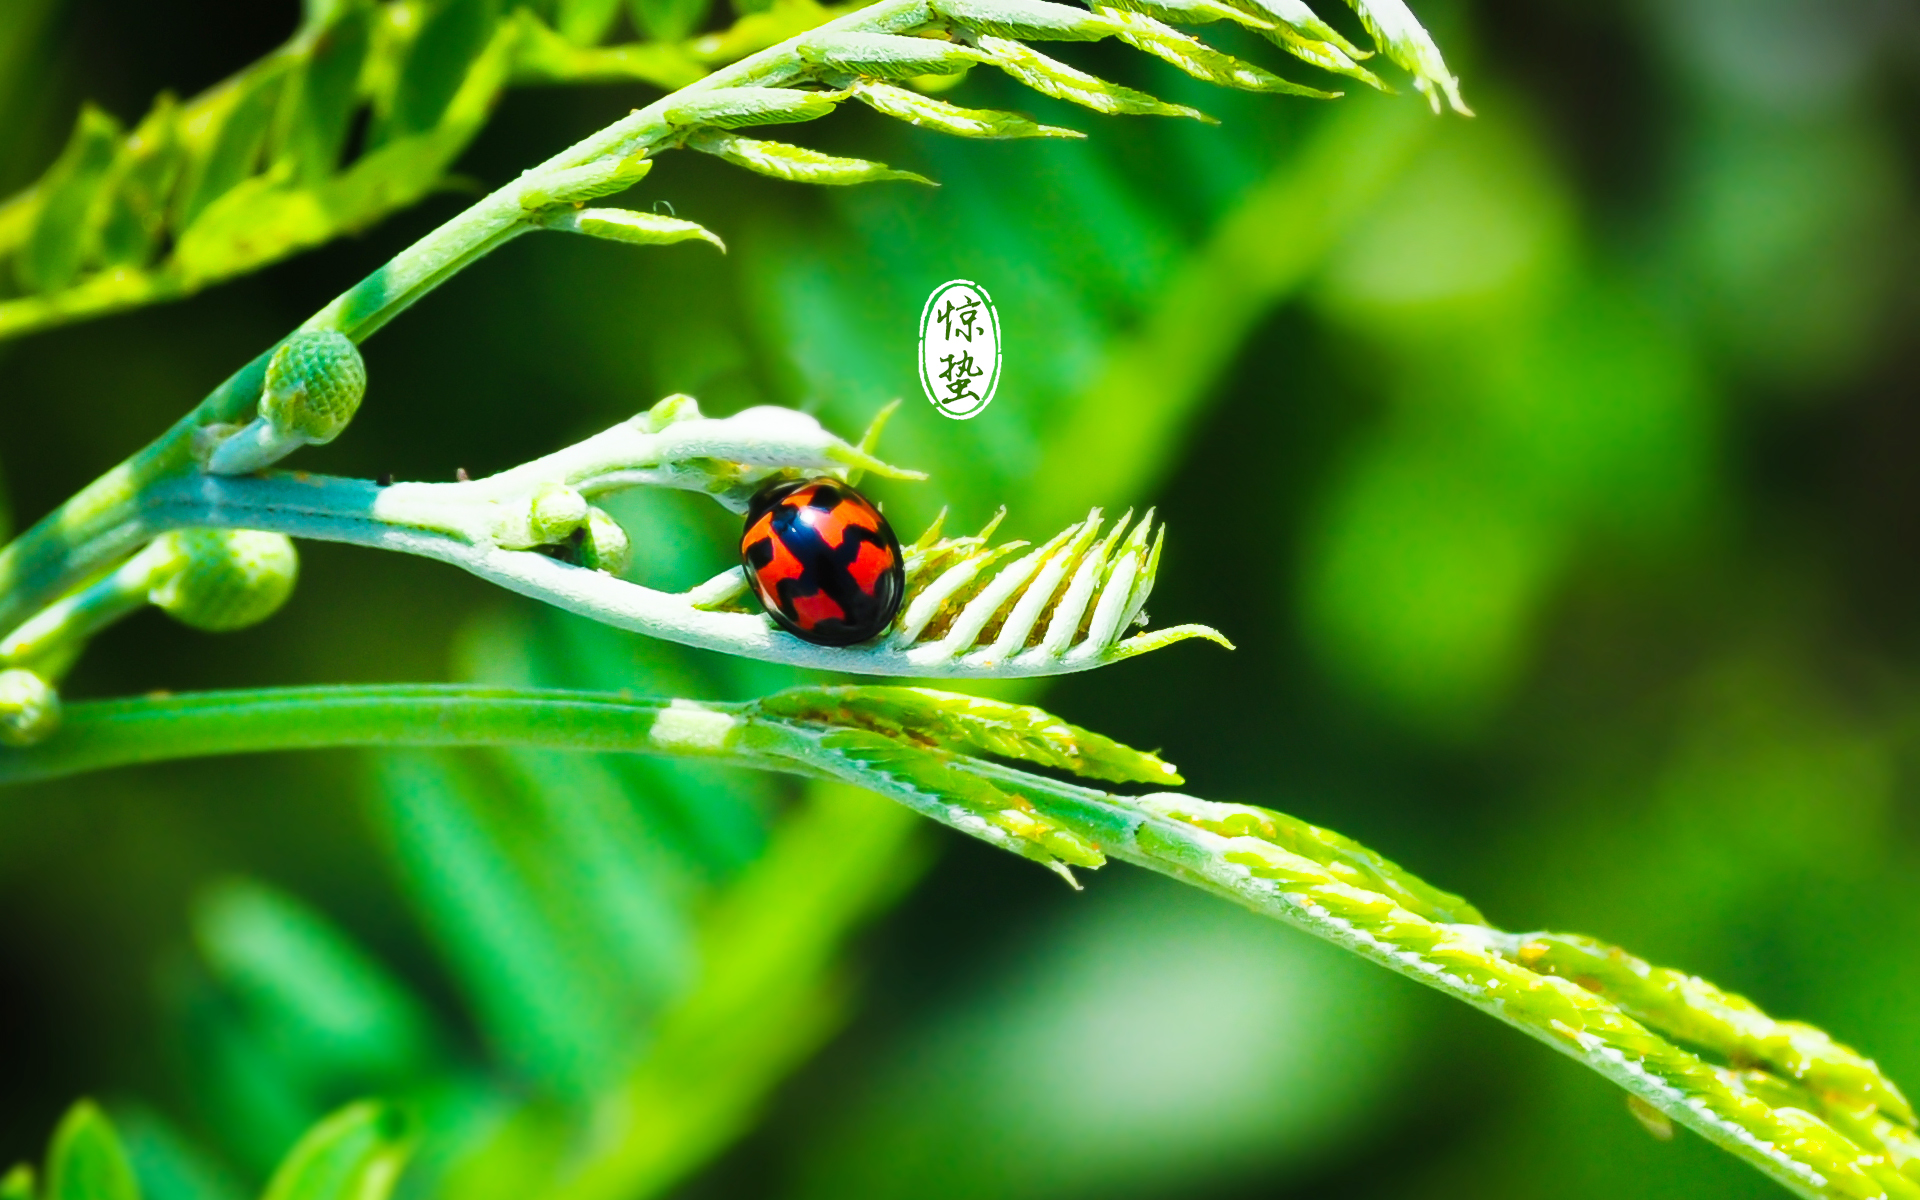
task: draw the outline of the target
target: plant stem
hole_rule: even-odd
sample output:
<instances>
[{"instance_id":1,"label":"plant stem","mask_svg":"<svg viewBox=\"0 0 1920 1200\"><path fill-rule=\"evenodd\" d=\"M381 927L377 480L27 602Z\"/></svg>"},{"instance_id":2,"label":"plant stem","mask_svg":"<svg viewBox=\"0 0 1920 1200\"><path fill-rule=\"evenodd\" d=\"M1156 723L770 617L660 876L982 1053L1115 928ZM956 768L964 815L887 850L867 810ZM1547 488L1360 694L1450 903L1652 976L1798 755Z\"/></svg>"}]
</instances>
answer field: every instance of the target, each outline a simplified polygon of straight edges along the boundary
<instances>
[{"instance_id":1,"label":"plant stem","mask_svg":"<svg viewBox=\"0 0 1920 1200\"><path fill-rule=\"evenodd\" d=\"M590 494L638 482L708 491L717 477L694 464L706 449L722 445L728 455L822 465L836 462L829 437L809 423L822 442L817 448L800 437L753 446L727 443L753 414L706 423L716 440L701 440L670 425L661 437L678 436L683 460L633 448L650 437L623 426L561 452L486 479L458 484L403 484L382 488L369 481L289 472L232 477L192 473L151 482L121 532L132 544L178 528L249 529L418 555L457 567L506 589L621 629L696 647L810 668L887 676L1024 678L1087 671L1196 636L1222 641L1210 628L1181 626L1087 642L1061 653L987 656L939 642L900 648L883 638L857 647L822 647L781 633L759 614L700 608L698 594L668 594L551 557L518 541L500 544L499 531L514 511L523 514L541 481L572 480ZM36 629L49 619L44 613L29 624Z\"/></svg>"},{"instance_id":2,"label":"plant stem","mask_svg":"<svg viewBox=\"0 0 1920 1200\"><path fill-rule=\"evenodd\" d=\"M105 577L41 611L0 642L0 666L32 666L50 680L59 674L40 665L51 658L63 666L89 637L148 603L151 591L182 564L179 552L161 542L153 542Z\"/></svg>"},{"instance_id":3,"label":"plant stem","mask_svg":"<svg viewBox=\"0 0 1920 1200\"><path fill-rule=\"evenodd\" d=\"M59 736L31 750L0 752L0 783L29 782L115 767L212 755L351 746L509 746L720 757L744 766L768 766L737 743L737 706L547 690L490 688L464 685L397 685L293 688L197 693L69 705Z\"/></svg>"}]
</instances>

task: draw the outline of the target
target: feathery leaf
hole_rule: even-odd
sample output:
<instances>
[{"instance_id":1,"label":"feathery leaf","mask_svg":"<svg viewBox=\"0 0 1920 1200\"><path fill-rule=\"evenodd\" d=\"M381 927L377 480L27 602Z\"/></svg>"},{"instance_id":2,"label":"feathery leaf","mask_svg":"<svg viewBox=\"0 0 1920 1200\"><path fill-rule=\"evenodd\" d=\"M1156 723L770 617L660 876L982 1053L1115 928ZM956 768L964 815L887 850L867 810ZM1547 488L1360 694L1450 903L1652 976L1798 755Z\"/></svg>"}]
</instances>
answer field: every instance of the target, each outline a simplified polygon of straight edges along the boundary
<instances>
[{"instance_id":1,"label":"feathery leaf","mask_svg":"<svg viewBox=\"0 0 1920 1200\"><path fill-rule=\"evenodd\" d=\"M885 180L899 180L932 185L933 181L912 172L895 170L882 164L860 159L839 157L788 144L717 133L701 133L689 138L688 145L760 174L788 181L838 186Z\"/></svg>"},{"instance_id":2,"label":"feathery leaf","mask_svg":"<svg viewBox=\"0 0 1920 1200\"><path fill-rule=\"evenodd\" d=\"M973 33L1028 40L1063 40L1086 41L1100 40L1118 31L1113 24L1104 18L1079 7L1042 0L931 0L933 10L960 28Z\"/></svg>"},{"instance_id":3,"label":"feathery leaf","mask_svg":"<svg viewBox=\"0 0 1920 1200\"><path fill-rule=\"evenodd\" d=\"M693 240L704 240L725 252L725 245L718 236L695 222L643 212L622 209L595 208L579 210L562 209L542 219L544 228L581 234L636 245L661 245Z\"/></svg>"},{"instance_id":4,"label":"feathery leaf","mask_svg":"<svg viewBox=\"0 0 1920 1200\"><path fill-rule=\"evenodd\" d=\"M985 59L983 53L963 44L930 38L901 36L892 34L833 31L819 31L800 40L795 51L803 61L827 71L890 79L901 79L958 73Z\"/></svg>"},{"instance_id":5,"label":"feathery leaf","mask_svg":"<svg viewBox=\"0 0 1920 1200\"><path fill-rule=\"evenodd\" d=\"M101 215L101 193L106 184L121 132L118 123L105 113L88 105L82 112L67 145L43 182L37 216L14 268L18 282L29 290L48 291L68 287L80 270Z\"/></svg>"},{"instance_id":6,"label":"feathery leaf","mask_svg":"<svg viewBox=\"0 0 1920 1200\"><path fill-rule=\"evenodd\" d=\"M1155 756L1068 723L1039 708L921 688L877 687L800 688L758 700L753 707L769 716L862 728L912 744L986 753L1116 782L1179 783L1181 779L1174 767Z\"/></svg>"},{"instance_id":7,"label":"feathery leaf","mask_svg":"<svg viewBox=\"0 0 1920 1200\"><path fill-rule=\"evenodd\" d=\"M1098 112L1118 114L1182 116L1212 122L1212 118L1192 108L1168 103L1136 90L1108 82L1057 61L1017 41L984 34L977 41L977 46L988 54L990 63L1027 86L1048 96L1078 104Z\"/></svg>"},{"instance_id":8,"label":"feathery leaf","mask_svg":"<svg viewBox=\"0 0 1920 1200\"><path fill-rule=\"evenodd\" d=\"M836 95L785 88L741 87L692 94L669 105L663 114L669 123L678 126L703 126L726 129L758 125L809 121L833 111L839 99Z\"/></svg>"},{"instance_id":9,"label":"feathery leaf","mask_svg":"<svg viewBox=\"0 0 1920 1200\"><path fill-rule=\"evenodd\" d=\"M1402 0L1348 0L1375 41L1391 61L1414 75L1416 88L1427 97L1434 112L1440 113L1444 103L1460 114L1472 115L1460 96L1458 79L1449 72L1437 46Z\"/></svg>"},{"instance_id":10,"label":"feathery leaf","mask_svg":"<svg viewBox=\"0 0 1920 1200\"><path fill-rule=\"evenodd\" d=\"M1281 93L1326 99L1335 98L1339 95L1293 83L1256 66L1214 49L1197 39L1144 14L1100 7L1096 10L1107 14L1117 27L1116 33L1120 39L1165 61L1197 79L1242 90Z\"/></svg>"},{"instance_id":11,"label":"feathery leaf","mask_svg":"<svg viewBox=\"0 0 1920 1200\"><path fill-rule=\"evenodd\" d=\"M1085 134L1076 130L1040 124L1018 114L999 111L962 108L921 93L887 84L857 79L850 84L851 95L880 112L915 125L958 136L989 139L1027 138L1031 137L1084 138Z\"/></svg>"}]
</instances>

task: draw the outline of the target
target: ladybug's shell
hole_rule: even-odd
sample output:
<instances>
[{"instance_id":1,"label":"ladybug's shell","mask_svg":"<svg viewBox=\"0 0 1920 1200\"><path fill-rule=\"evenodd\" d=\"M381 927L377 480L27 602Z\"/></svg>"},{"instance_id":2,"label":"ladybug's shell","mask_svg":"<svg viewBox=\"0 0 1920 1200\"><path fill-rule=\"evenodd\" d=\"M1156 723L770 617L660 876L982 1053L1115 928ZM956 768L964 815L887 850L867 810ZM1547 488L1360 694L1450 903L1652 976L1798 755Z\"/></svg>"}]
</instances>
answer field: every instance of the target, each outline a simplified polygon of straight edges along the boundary
<instances>
[{"instance_id":1,"label":"ladybug's shell","mask_svg":"<svg viewBox=\"0 0 1920 1200\"><path fill-rule=\"evenodd\" d=\"M770 615L784 628L806 641L829 646L846 646L870 640L892 623L904 596L903 556L895 534L876 508L851 487L832 478L773 484L758 494L749 506L740 551L748 582Z\"/></svg>"}]
</instances>

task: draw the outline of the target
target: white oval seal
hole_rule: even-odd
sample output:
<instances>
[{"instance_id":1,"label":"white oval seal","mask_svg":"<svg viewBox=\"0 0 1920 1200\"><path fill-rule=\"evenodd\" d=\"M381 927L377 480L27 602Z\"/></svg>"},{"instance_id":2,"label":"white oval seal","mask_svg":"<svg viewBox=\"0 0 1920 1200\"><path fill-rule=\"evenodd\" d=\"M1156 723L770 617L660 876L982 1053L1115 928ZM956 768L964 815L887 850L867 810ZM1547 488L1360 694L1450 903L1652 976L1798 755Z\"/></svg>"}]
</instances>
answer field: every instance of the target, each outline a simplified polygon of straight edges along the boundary
<instances>
[{"instance_id":1,"label":"white oval seal","mask_svg":"<svg viewBox=\"0 0 1920 1200\"><path fill-rule=\"evenodd\" d=\"M1001 332L996 310L986 290L970 280L952 280L937 287L925 302L919 328L919 374L927 399L946 417L966 420L982 412L994 397L1001 371Z\"/></svg>"}]
</instances>

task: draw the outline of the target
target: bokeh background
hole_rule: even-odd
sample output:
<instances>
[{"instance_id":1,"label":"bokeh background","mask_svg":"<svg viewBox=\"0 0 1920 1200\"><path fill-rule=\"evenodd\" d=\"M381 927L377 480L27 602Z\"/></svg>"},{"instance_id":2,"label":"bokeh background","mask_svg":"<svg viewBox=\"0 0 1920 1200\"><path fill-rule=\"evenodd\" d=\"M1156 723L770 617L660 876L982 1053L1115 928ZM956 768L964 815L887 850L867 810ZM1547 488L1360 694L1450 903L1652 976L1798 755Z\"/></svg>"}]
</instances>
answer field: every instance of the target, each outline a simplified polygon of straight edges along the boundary
<instances>
[{"instance_id":1,"label":"bokeh background","mask_svg":"<svg viewBox=\"0 0 1920 1200\"><path fill-rule=\"evenodd\" d=\"M1355 836L1480 905L1501 925L1592 932L1825 1027L1920 1084L1920 597L1919 346L1920 8L1908 0L1429 0L1421 5L1479 117L1435 119L1413 95L1321 102L1218 93L1126 52L1087 47L1074 60L1220 116L1221 125L1093 117L976 74L954 96L1088 129L1085 144L958 143L847 111L794 136L931 174L944 186L806 190L675 154L627 202L665 201L726 237L731 254L526 238L466 273L367 344L370 399L348 437L302 456L307 468L436 480L511 466L686 390L710 413L793 403L854 434L884 401L907 398L882 450L934 479L872 489L909 536L943 504L967 527L1006 504L1015 536L1046 535L1093 506L1157 505L1171 528L1154 617L1217 625L1240 649L1190 645L1020 694L1180 764L1195 795L1275 806ZM244 1196L307 1123L355 1094L403 1096L431 1132L407 1186L420 1196L790 1197L1771 1196L1772 1184L1689 1135L1656 1142L1606 1082L1478 1015L1290 931L1118 865L1075 894L1042 870L859 797L733 774L582 757L335 753L189 763L12 790L0 805L0 1160L34 1157L67 1102L97 1094L121 1121L156 1200ZM0 346L0 458L7 508L29 521L139 445L311 310L492 184L643 101L644 87L515 90L443 193L370 232L194 298ZM746 697L799 676L607 633L426 562L312 545L292 604L264 627L215 639L145 613L100 639L69 684L72 697L282 683L478 678ZM298 20L292 0L13 0L0 8L0 192L26 184L54 157L84 97L131 121L163 87L190 95L274 47ZM953 276L985 284L1005 322L1006 377L984 416L950 423L917 397L913 338L922 298ZM642 580L684 586L728 563L733 520L692 497L626 500Z\"/></svg>"}]
</instances>

